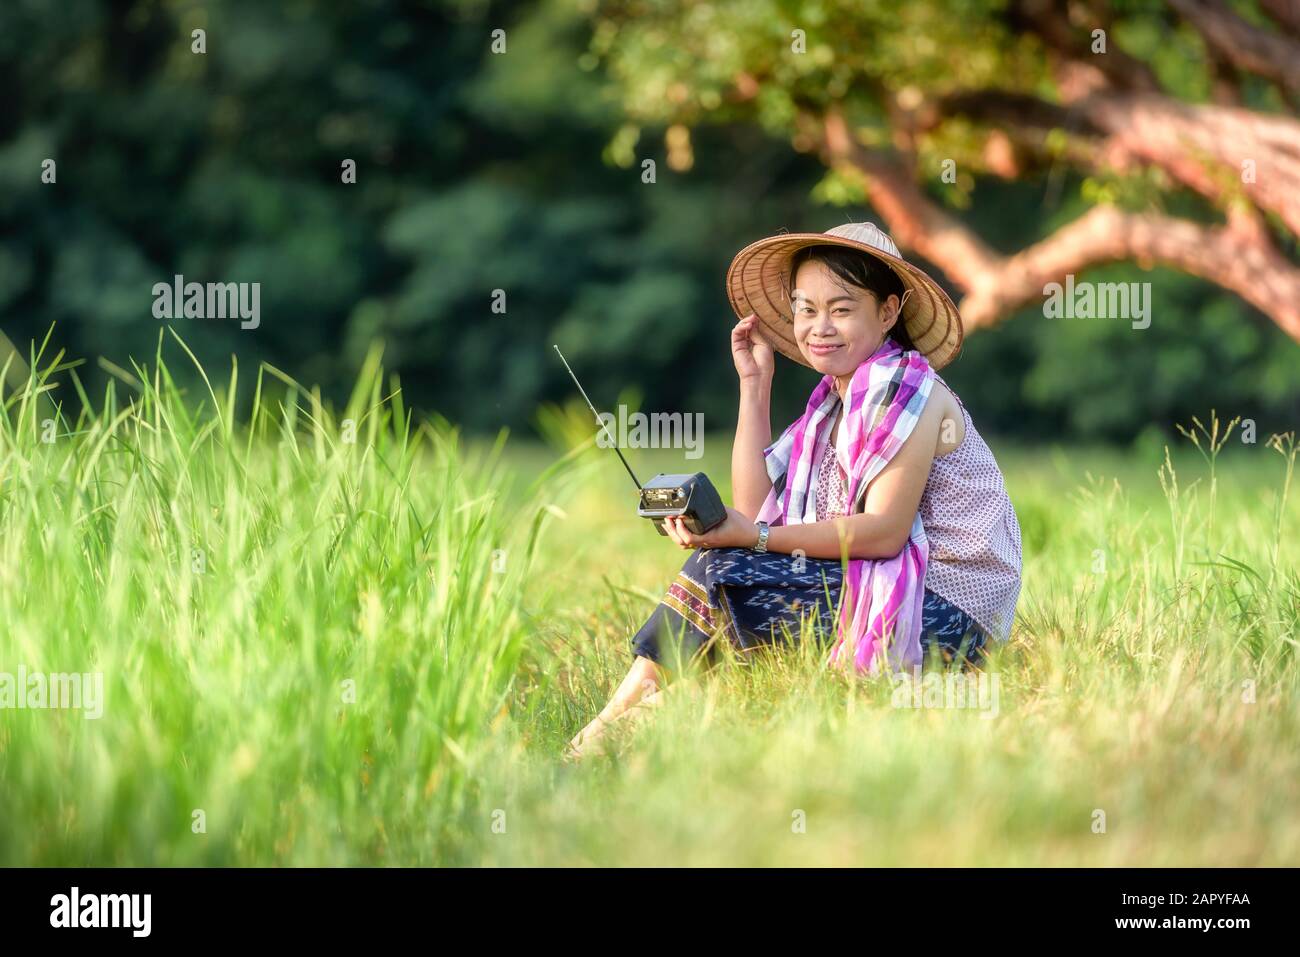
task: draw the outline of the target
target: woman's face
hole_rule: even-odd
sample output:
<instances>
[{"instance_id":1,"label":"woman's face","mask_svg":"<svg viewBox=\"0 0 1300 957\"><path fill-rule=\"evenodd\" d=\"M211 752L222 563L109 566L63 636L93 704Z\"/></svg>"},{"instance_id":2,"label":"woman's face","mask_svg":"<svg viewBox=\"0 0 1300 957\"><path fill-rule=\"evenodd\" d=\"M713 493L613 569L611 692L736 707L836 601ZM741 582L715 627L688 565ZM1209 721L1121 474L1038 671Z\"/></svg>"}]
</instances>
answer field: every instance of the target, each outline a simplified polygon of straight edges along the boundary
<instances>
[{"instance_id":1,"label":"woman's face","mask_svg":"<svg viewBox=\"0 0 1300 957\"><path fill-rule=\"evenodd\" d=\"M842 280L820 261L807 261L798 268L792 297L794 335L801 353L816 371L838 377L851 375L880 345L897 318L899 303L898 296L890 295L882 306L871 292Z\"/></svg>"}]
</instances>

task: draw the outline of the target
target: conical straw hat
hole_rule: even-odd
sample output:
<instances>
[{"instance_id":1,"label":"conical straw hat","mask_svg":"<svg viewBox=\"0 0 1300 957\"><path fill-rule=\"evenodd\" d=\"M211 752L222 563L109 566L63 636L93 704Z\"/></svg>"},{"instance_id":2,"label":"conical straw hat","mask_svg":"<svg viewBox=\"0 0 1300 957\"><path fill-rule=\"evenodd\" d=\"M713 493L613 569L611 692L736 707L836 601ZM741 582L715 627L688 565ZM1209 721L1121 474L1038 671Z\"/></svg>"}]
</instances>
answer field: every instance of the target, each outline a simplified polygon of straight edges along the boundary
<instances>
[{"instance_id":1,"label":"conical straw hat","mask_svg":"<svg viewBox=\"0 0 1300 957\"><path fill-rule=\"evenodd\" d=\"M901 319L917 350L924 354L935 370L947 365L960 351L964 332L956 306L939 285L922 270L903 259L891 237L870 221L844 224L823 233L782 233L759 240L743 248L733 259L726 276L727 294L737 316L742 318L755 313L768 340L774 348L800 364L809 365L799 349L793 333L792 305L786 288L792 256L806 246L828 244L857 249L888 265L911 293L905 296Z\"/></svg>"}]
</instances>

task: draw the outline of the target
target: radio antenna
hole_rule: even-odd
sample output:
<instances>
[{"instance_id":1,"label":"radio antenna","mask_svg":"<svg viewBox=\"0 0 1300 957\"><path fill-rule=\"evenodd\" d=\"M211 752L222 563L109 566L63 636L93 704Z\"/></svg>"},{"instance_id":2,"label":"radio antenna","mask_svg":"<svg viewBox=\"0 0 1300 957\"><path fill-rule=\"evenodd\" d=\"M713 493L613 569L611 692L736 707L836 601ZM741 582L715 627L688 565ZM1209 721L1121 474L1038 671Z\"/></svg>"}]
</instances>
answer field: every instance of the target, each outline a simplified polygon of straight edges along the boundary
<instances>
[{"instance_id":1,"label":"radio antenna","mask_svg":"<svg viewBox=\"0 0 1300 957\"><path fill-rule=\"evenodd\" d=\"M642 485L633 472L603 420L601 418L570 366L557 345L553 345L563 364L576 385L610 443L618 455L624 466L639 492L641 491Z\"/></svg>"}]
</instances>

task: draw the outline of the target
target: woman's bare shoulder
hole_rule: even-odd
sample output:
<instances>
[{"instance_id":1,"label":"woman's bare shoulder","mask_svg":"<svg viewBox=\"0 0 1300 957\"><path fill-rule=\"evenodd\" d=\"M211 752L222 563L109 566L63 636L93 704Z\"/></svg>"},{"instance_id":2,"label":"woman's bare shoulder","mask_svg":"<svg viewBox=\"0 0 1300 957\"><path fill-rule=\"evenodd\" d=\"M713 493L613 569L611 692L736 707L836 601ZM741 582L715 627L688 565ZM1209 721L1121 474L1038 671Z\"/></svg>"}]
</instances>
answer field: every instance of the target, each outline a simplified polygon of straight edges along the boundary
<instances>
[{"instance_id":1,"label":"woman's bare shoulder","mask_svg":"<svg viewBox=\"0 0 1300 957\"><path fill-rule=\"evenodd\" d=\"M951 453L961 444L965 436L965 419L960 402L950 388L941 380L936 377L925 413L938 419L939 425L935 453L936 457Z\"/></svg>"}]
</instances>

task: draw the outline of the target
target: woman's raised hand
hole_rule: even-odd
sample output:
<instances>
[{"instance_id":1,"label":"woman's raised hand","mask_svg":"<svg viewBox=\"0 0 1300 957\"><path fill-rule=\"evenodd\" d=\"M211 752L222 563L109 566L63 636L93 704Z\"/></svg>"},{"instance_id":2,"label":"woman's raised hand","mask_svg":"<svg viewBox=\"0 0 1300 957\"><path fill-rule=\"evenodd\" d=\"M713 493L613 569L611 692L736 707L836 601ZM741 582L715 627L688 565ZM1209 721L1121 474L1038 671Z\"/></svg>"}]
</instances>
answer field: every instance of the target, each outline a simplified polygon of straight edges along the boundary
<instances>
[{"instance_id":1,"label":"woman's raised hand","mask_svg":"<svg viewBox=\"0 0 1300 957\"><path fill-rule=\"evenodd\" d=\"M774 351L758 331L758 322L755 314L751 314L738 322L733 328L731 338L731 346L735 367L740 379L759 378L771 379L774 372Z\"/></svg>"}]
</instances>

